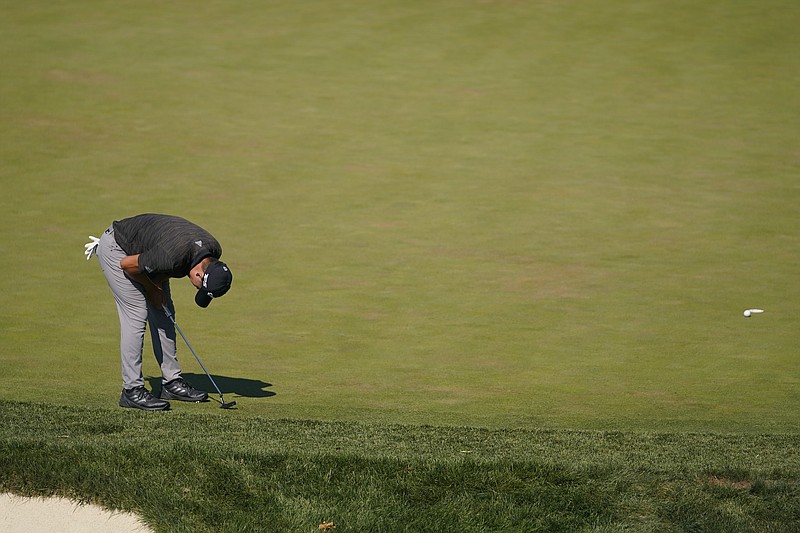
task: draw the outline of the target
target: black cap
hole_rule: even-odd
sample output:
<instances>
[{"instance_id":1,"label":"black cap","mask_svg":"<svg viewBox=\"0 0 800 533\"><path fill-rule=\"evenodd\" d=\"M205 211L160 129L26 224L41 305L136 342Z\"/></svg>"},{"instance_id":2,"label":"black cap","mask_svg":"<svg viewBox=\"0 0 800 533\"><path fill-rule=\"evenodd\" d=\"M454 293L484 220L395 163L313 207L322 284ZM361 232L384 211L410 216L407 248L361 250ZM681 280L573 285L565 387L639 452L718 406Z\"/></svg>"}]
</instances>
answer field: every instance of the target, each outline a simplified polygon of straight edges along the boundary
<instances>
[{"instance_id":1,"label":"black cap","mask_svg":"<svg viewBox=\"0 0 800 533\"><path fill-rule=\"evenodd\" d=\"M211 303L212 299L223 295L229 290L232 280L232 275L229 269L225 263L221 261L213 261L208 266L203 276L202 287L197 293L195 297L195 301L198 306L205 308Z\"/></svg>"}]
</instances>

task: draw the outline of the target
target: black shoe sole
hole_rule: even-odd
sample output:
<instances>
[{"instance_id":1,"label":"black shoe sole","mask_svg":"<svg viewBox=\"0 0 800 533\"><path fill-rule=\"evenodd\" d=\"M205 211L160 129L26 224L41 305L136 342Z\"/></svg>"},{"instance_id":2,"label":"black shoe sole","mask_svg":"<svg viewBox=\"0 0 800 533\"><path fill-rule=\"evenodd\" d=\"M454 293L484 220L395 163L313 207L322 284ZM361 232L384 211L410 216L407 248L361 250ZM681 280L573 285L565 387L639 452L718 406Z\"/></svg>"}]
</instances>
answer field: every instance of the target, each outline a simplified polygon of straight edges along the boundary
<instances>
[{"instance_id":1,"label":"black shoe sole","mask_svg":"<svg viewBox=\"0 0 800 533\"><path fill-rule=\"evenodd\" d=\"M120 401L118 406L125 408L133 408L148 411L165 411L170 409L170 405L168 403L164 406L145 406L131 402L126 402Z\"/></svg>"},{"instance_id":2,"label":"black shoe sole","mask_svg":"<svg viewBox=\"0 0 800 533\"><path fill-rule=\"evenodd\" d=\"M160 399L165 400L171 400L187 402L199 403L208 401L208 397L207 395L201 398L196 399L174 395L166 391L162 391L159 396Z\"/></svg>"}]
</instances>

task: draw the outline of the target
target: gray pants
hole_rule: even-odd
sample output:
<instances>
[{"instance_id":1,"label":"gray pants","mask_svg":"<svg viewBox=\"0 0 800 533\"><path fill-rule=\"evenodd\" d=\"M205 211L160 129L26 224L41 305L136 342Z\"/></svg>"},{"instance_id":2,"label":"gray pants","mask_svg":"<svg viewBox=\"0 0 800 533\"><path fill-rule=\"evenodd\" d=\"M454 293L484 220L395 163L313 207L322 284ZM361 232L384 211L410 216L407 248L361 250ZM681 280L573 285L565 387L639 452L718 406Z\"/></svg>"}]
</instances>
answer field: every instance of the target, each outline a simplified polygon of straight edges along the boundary
<instances>
[{"instance_id":1,"label":"gray pants","mask_svg":"<svg viewBox=\"0 0 800 533\"><path fill-rule=\"evenodd\" d=\"M147 323L149 323L154 353L161 369L163 384L181 376L181 371L176 355L176 331L174 325L162 309L155 308L146 300L144 288L138 283L126 276L120 265L120 261L127 255L118 245L114 238L113 226L107 229L100 239L97 254L98 260L116 301L120 324L120 341L122 380L124 388L132 388L144 385L142 370L142 358L144 335ZM164 282L163 287L167 304L174 317L174 309L169 288L169 282Z\"/></svg>"}]
</instances>

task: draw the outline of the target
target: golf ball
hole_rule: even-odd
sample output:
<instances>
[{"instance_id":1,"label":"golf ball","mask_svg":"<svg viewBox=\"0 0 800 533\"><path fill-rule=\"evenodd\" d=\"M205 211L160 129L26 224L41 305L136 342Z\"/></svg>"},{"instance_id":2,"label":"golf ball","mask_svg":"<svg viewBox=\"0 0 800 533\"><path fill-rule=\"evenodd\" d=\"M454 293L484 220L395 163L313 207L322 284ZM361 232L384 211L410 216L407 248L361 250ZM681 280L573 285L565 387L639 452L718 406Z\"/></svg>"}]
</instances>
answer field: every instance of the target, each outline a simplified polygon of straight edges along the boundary
<instances>
[{"instance_id":1,"label":"golf ball","mask_svg":"<svg viewBox=\"0 0 800 533\"><path fill-rule=\"evenodd\" d=\"M751 311L749 310L745 310L744 312L744 316L746 317L750 317L751 315Z\"/></svg>"}]
</instances>

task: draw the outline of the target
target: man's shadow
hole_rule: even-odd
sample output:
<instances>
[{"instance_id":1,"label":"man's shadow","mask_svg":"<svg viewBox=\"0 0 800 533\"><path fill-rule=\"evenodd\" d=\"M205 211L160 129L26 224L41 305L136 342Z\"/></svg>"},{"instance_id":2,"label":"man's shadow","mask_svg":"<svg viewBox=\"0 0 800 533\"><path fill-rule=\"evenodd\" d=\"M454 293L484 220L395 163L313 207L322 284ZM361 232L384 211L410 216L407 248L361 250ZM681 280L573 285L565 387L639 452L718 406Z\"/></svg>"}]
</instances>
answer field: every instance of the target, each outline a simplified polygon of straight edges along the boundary
<instances>
[{"instance_id":1,"label":"man's shadow","mask_svg":"<svg viewBox=\"0 0 800 533\"><path fill-rule=\"evenodd\" d=\"M231 393L243 397L256 398L273 397L276 393L265 389L272 386L273 384L259 380L244 378L237 378L225 376L213 375L213 379L223 394L227 394ZM195 388L213 394L216 390L206 374L183 373L182 376L187 382ZM147 377L146 379L149 383L154 396L158 397L161 390L161 377Z\"/></svg>"}]
</instances>

